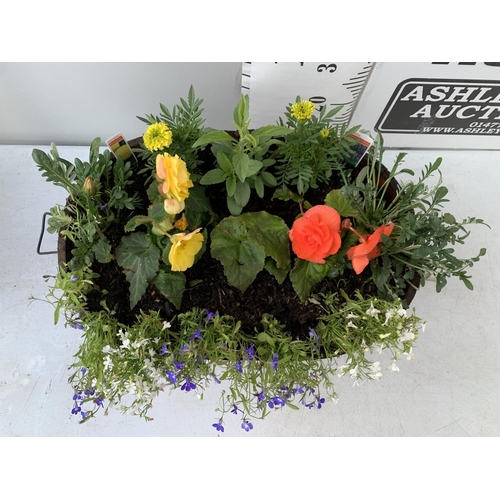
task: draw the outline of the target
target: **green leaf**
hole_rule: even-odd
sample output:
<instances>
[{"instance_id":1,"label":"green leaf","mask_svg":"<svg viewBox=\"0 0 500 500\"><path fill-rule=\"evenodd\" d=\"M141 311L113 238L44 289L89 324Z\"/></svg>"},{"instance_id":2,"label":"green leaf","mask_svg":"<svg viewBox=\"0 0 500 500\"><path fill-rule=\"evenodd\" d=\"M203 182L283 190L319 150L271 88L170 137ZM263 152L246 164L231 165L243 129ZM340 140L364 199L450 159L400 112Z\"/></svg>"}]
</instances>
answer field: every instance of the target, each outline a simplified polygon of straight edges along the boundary
<instances>
[{"instance_id":1,"label":"green leaf","mask_svg":"<svg viewBox=\"0 0 500 500\"><path fill-rule=\"evenodd\" d=\"M346 217L355 217L359 214L352 206L348 198L342 194L340 189L336 189L329 192L325 199L325 204L330 207L335 209L341 216Z\"/></svg>"},{"instance_id":2,"label":"green leaf","mask_svg":"<svg viewBox=\"0 0 500 500\"><path fill-rule=\"evenodd\" d=\"M199 181L201 185L210 185L220 183L225 180L227 176L225 172L219 168L211 170L204 175Z\"/></svg>"},{"instance_id":3,"label":"green leaf","mask_svg":"<svg viewBox=\"0 0 500 500\"><path fill-rule=\"evenodd\" d=\"M448 191L448 189L444 186L440 186L437 190L434 197L434 203L436 204L449 200L445 200L445 196L447 195Z\"/></svg>"},{"instance_id":4,"label":"green leaf","mask_svg":"<svg viewBox=\"0 0 500 500\"><path fill-rule=\"evenodd\" d=\"M216 155L217 161L221 169L228 175L232 175L234 172L233 166L231 162L224 152L221 150L217 150Z\"/></svg>"},{"instance_id":5,"label":"green leaf","mask_svg":"<svg viewBox=\"0 0 500 500\"><path fill-rule=\"evenodd\" d=\"M260 177L257 177L253 178L254 183L257 194L260 198L263 198L265 193L265 190L264 185Z\"/></svg>"},{"instance_id":6,"label":"green leaf","mask_svg":"<svg viewBox=\"0 0 500 500\"><path fill-rule=\"evenodd\" d=\"M249 163L247 176L249 177L254 175L259 172L262 168L263 167L263 163L259 161L255 160L249 160Z\"/></svg>"},{"instance_id":7,"label":"green leaf","mask_svg":"<svg viewBox=\"0 0 500 500\"><path fill-rule=\"evenodd\" d=\"M243 207L236 203L234 196L228 196L227 199L227 206L229 210L229 211L233 216L237 216L241 214Z\"/></svg>"},{"instance_id":8,"label":"green leaf","mask_svg":"<svg viewBox=\"0 0 500 500\"><path fill-rule=\"evenodd\" d=\"M158 185L159 185L157 181L153 181L150 185L147 190L147 194L150 202L155 203L160 197L161 196L158 190Z\"/></svg>"},{"instance_id":9,"label":"green leaf","mask_svg":"<svg viewBox=\"0 0 500 500\"><path fill-rule=\"evenodd\" d=\"M124 270L126 278L130 285L130 303L133 309L146 290L149 282L155 277L158 271L160 251L156 246L154 246L147 235L143 233L138 232L128 236L124 236L121 241L116 251L117 262Z\"/></svg>"},{"instance_id":10,"label":"green leaf","mask_svg":"<svg viewBox=\"0 0 500 500\"><path fill-rule=\"evenodd\" d=\"M275 341L268 333L264 332L260 332L257 336L257 340L264 343L264 342L269 344L272 346L276 345L275 344Z\"/></svg>"},{"instance_id":11,"label":"green leaf","mask_svg":"<svg viewBox=\"0 0 500 500\"><path fill-rule=\"evenodd\" d=\"M205 223L207 218L203 215L207 213L213 215L212 207L203 187L196 183L189 191L189 197L185 199L185 214L190 225L190 229L194 229Z\"/></svg>"},{"instance_id":12,"label":"green leaf","mask_svg":"<svg viewBox=\"0 0 500 500\"><path fill-rule=\"evenodd\" d=\"M250 187L247 183L243 183L237 180L236 185L236 189L234 195L234 199L235 203L241 207L245 207L250 199L251 191Z\"/></svg>"},{"instance_id":13,"label":"green leaf","mask_svg":"<svg viewBox=\"0 0 500 500\"><path fill-rule=\"evenodd\" d=\"M279 137L287 135L292 132L292 129L286 127L274 125L268 125L261 127L252 132L253 137L260 140L261 142L269 138L279 136Z\"/></svg>"},{"instance_id":14,"label":"green leaf","mask_svg":"<svg viewBox=\"0 0 500 500\"><path fill-rule=\"evenodd\" d=\"M247 231L243 222L235 217L228 217L220 222L211 233L211 252L212 256L220 261L224 267L224 271L229 283L244 292L252 282L260 271L264 268L266 253L257 243L247 240Z\"/></svg>"},{"instance_id":15,"label":"green leaf","mask_svg":"<svg viewBox=\"0 0 500 500\"><path fill-rule=\"evenodd\" d=\"M290 264L290 255L289 228L280 217L262 211L262 212L245 213L238 217L238 220L243 222L247 230L246 238L256 243L264 249L265 253L276 261L278 267L285 270Z\"/></svg>"},{"instance_id":16,"label":"green leaf","mask_svg":"<svg viewBox=\"0 0 500 500\"><path fill-rule=\"evenodd\" d=\"M148 210L148 216L152 219L157 222L161 222L164 221L168 214L167 213L164 208L164 204L162 201L161 203L157 203L150 206Z\"/></svg>"},{"instance_id":17,"label":"green leaf","mask_svg":"<svg viewBox=\"0 0 500 500\"><path fill-rule=\"evenodd\" d=\"M165 297L178 309L181 307L182 295L185 289L186 283L186 278L183 272L170 272L160 269L158 273L152 282Z\"/></svg>"},{"instance_id":18,"label":"green leaf","mask_svg":"<svg viewBox=\"0 0 500 500\"><path fill-rule=\"evenodd\" d=\"M98 262L105 264L110 262L112 258L111 249L112 248L107 239L103 234L99 239L92 247L92 249Z\"/></svg>"},{"instance_id":19,"label":"green leaf","mask_svg":"<svg viewBox=\"0 0 500 500\"><path fill-rule=\"evenodd\" d=\"M153 223L153 219L149 217L145 216L140 216L140 215L134 217L128 221L124 228L126 232L129 232L134 230L139 226L143 224Z\"/></svg>"},{"instance_id":20,"label":"green leaf","mask_svg":"<svg viewBox=\"0 0 500 500\"><path fill-rule=\"evenodd\" d=\"M261 172L259 177L260 177L265 185L270 187L274 187L278 184L274 175L268 172Z\"/></svg>"},{"instance_id":21,"label":"green leaf","mask_svg":"<svg viewBox=\"0 0 500 500\"><path fill-rule=\"evenodd\" d=\"M473 290L474 289L473 285L469 279L468 279L464 276L460 276L459 278L465 285L469 290Z\"/></svg>"},{"instance_id":22,"label":"green leaf","mask_svg":"<svg viewBox=\"0 0 500 500\"><path fill-rule=\"evenodd\" d=\"M234 196L234 195L236 188L236 177L232 176L226 179L226 187L227 195L230 197Z\"/></svg>"},{"instance_id":23,"label":"green leaf","mask_svg":"<svg viewBox=\"0 0 500 500\"><path fill-rule=\"evenodd\" d=\"M101 138L97 136L92 142L90 147L89 156L89 163L92 164L97 161L99 154L99 150L101 142Z\"/></svg>"},{"instance_id":24,"label":"green leaf","mask_svg":"<svg viewBox=\"0 0 500 500\"><path fill-rule=\"evenodd\" d=\"M74 166L66 162L65 162L58 158L53 160L44 152L35 148L32 153L32 157L38 167L38 170L42 172L42 177L45 177L48 182L52 182L54 185L65 188L71 195L74 187L73 184L76 178Z\"/></svg>"},{"instance_id":25,"label":"green leaf","mask_svg":"<svg viewBox=\"0 0 500 500\"><path fill-rule=\"evenodd\" d=\"M212 131L208 132L201 137L194 143L192 147L195 148L203 146L212 143L218 143L231 142L234 140L228 133L224 131L220 131L216 130L217 131Z\"/></svg>"},{"instance_id":26,"label":"green leaf","mask_svg":"<svg viewBox=\"0 0 500 500\"><path fill-rule=\"evenodd\" d=\"M317 264L301 259L297 259L293 268L290 273L290 277L294 290L302 301L305 302L309 296L314 285L320 282L327 274L330 268L329 263L321 264Z\"/></svg>"},{"instance_id":27,"label":"green leaf","mask_svg":"<svg viewBox=\"0 0 500 500\"><path fill-rule=\"evenodd\" d=\"M265 261L265 269L271 274L275 277L279 284L282 284L286 278L290 270L290 266L284 269L278 268L273 258L267 257Z\"/></svg>"},{"instance_id":28,"label":"green leaf","mask_svg":"<svg viewBox=\"0 0 500 500\"><path fill-rule=\"evenodd\" d=\"M248 172L249 168L249 156L244 153L237 153L233 156L232 163L233 167L236 174L241 182L243 183L248 176L249 176Z\"/></svg>"},{"instance_id":29,"label":"green leaf","mask_svg":"<svg viewBox=\"0 0 500 500\"><path fill-rule=\"evenodd\" d=\"M234 110L233 114L233 118L236 125L241 128L244 128L248 119L249 111L249 98L246 94L242 94L238 103Z\"/></svg>"}]
</instances>

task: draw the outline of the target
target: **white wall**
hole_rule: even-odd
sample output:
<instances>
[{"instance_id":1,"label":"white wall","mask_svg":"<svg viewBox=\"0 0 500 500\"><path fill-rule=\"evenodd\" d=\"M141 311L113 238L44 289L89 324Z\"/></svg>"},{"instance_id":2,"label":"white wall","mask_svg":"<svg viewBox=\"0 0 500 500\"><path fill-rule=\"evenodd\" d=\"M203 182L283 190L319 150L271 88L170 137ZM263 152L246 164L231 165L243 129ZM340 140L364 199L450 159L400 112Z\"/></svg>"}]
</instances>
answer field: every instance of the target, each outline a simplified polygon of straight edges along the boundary
<instances>
[{"instance_id":1,"label":"white wall","mask_svg":"<svg viewBox=\"0 0 500 500\"><path fill-rule=\"evenodd\" d=\"M103 141L118 132L122 132L127 140L144 134L145 124L134 117L149 114L157 115L160 111L159 102L170 108L179 102L179 97L186 98L190 85L194 86L196 96L204 99L204 109L205 125L217 128L231 128L232 112L241 94L241 62L211 63L192 63L0 63L0 144L48 144L52 141L59 145L87 145L98 135Z\"/></svg>"}]
</instances>

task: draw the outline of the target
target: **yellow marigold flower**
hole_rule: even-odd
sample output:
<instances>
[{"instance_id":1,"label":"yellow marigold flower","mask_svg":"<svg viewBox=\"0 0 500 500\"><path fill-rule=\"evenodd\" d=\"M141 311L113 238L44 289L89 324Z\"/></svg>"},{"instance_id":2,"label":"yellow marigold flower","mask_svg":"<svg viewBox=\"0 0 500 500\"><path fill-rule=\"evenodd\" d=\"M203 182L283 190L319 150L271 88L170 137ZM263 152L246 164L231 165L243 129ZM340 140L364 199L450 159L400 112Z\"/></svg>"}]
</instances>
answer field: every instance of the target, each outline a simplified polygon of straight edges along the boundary
<instances>
[{"instance_id":1,"label":"yellow marigold flower","mask_svg":"<svg viewBox=\"0 0 500 500\"><path fill-rule=\"evenodd\" d=\"M152 124L147 128L143 138L144 143L147 149L151 151L157 151L169 146L172 142L172 133L166 124L162 122Z\"/></svg>"},{"instance_id":2,"label":"yellow marigold flower","mask_svg":"<svg viewBox=\"0 0 500 500\"><path fill-rule=\"evenodd\" d=\"M172 200L175 200L181 203L189 196L189 188L193 187L193 183L190 179L190 175L187 169L186 163L177 155L172 156L167 153L162 154L158 154L156 158L156 169L157 179L160 183L158 187L160 194Z\"/></svg>"},{"instance_id":3,"label":"yellow marigold flower","mask_svg":"<svg viewBox=\"0 0 500 500\"><path fill-rule=\"evenodd\" d=\"M172 271L178 271L182 272L191 267L194 263L195 257L201 249L204 239L203 235L198 233L202 228L199 228L189 234L181 233L175 234L170 238L172 243L168 258L171 265Z\"/></svg>"},{"instance_id":4,"label":"yellow marigold flower","mask_svg":"<svg viewBox=\"0 0 500 500\"><path fill-rule=\"evenodd\" d=\"M312 116L315 109L315 104L307 100L303 100L297 103L296 103L291 106L291 115L299 120L309 120Z\"/></svg>"},{"instance_id":5,"label":"yellow marigold flower","mask_svg":"<svg viewBox=\"0 0 500 500\"><path fill-rule=\"evenodd\" d=\"M320 136L322 139L326 139L329 136L330 132L327 128L325 128L320 131Z\"/></svg>"}]
</instances>

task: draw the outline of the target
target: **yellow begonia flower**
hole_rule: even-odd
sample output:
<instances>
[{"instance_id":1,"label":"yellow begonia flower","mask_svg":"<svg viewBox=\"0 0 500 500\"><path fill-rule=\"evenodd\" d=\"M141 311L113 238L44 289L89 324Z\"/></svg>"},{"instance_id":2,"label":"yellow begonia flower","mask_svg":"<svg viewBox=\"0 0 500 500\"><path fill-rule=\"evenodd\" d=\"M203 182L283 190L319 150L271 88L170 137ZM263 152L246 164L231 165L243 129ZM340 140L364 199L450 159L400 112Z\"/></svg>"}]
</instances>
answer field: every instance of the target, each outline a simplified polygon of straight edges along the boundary
<instances>
[{"instance_id":1,"label":"yellow begonia flower","mask_svg":"<svg viewBox=\"0 0 500 500\"><path fill-rule=\"evenodd\" d=\"M168 258L171 265L172 271L184 271L191 267L194 263L195 257L201 249L204 239L203 235L198 233L202 228L199 228L189 234L181 233L175 234L170 238L172 243Z\"/></svg>"},{"instance_id":2,"label":"yellow begonia flower","mask_svg":"<svg viewBox=\"0 0 500 500\"><path fill-rule=\"evenodd\" d=\"M299 120L309 120L312 116L315 109L315 104L307 100L303 100L297 103L296 103L291 106L291 115Z\"/></svg>"},{"instance_id":3,"label":"yellow begonia flower","mask_svg":"<svg viewBox=\"0 0 500 500\"><path fill-rule=\"evenodd\" d=\"M148 127L143 137L144 144L149 151L157 151L162 149L171 145L172 141L172 133L168 127L165 123L159 122L161 123L155 123L149 126Z\"/></svg>"},{"instance_id":4,"label":"yellow begonia flower","mask_svg":"<svg viewBox=\"0 0 500 500\"><path fill-rule=\"evenodd\" d=\"M320 130L320 137L324 139L325 139L329 136L330 132L327 128Z\"/></svg>"},{"instance_id":5,"label":"yellow begonia flower","mask_svg":"<svg viewBox=\"0 0 500 500\"><path fill-rule=\"evenodd\" d=\"M190 175L187 169L186 164L178 155L172 156L167 153L157 155L156 160L156 169L157 179L160 183L158 187L160 193L168 198L182 202L189 196L189 188L193 187L193 183L190 179Z\"/></svg>"}]
</instances>

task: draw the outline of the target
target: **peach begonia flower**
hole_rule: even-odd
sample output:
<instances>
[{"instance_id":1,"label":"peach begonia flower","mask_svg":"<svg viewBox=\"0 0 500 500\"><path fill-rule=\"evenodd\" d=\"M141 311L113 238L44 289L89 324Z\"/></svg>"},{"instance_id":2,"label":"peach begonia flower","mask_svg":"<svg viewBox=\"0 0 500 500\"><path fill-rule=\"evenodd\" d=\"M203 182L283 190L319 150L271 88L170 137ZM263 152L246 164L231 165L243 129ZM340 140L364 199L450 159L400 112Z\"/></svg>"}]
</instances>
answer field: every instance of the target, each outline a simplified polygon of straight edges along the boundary
<instances>
[{"instance_id":1,"label":"peach begonia flower","mask_svg":"<svg viewBox=\"0 0 500 500\"><path fill-rule=\"evenodd\" d=\"M201 227L190 233L179 233L174 235L170 238L172 243L168 258L171 265L172 271L184 271L191 267L194 263L195 257L201 249L203 244L204 238L202 234L199 234Z\"/></svg>"},{"instance_id":2,"label":"peach begonia flower","mask_svg":"<svg viewBox=\"0 0 500 500\"><path fill-rule=\"evenodd\" d=\"M370 260L379 256L380 252L378 244L382 242L382 234L390 236L394 227L394 223L389 225L383 225L370 235L361 235L363 241L358 245L351 247L347 252L347 257L351 260L354 271L359 274L363 271L368 264Z\"/></svg>"},{"instance_id":3,"label":"peach begonia flower","mask_svg":"<svg viewBox=\"0 0 500 500\"><path fill-rule=\"evenodd\" d=\"M339 213L334 209L325 205L317 205L306 211L303 217L295 221L289 233L289 237L292 243L292 249L299 258L318 264L325 264L325 258L336 253L339 249L341 245L341 238L340 234L341 226L341 219Z\"/></svg>"},{"instance_id":4,"label":"peach begonia flower","mask_svg":"<svg viewBox=\"0 0 500 500\"><path fill-rule=\"evenodd\" d=\"M190 175L187 169L186 164L178 155L172 156L167 153L162 154L158 154L156 158L156 167L157 181L160 183L158 187L160 194L181 203L189 196L189 188L193 187L193 183L190 179Z\"/></svg>"}]
</instances>

